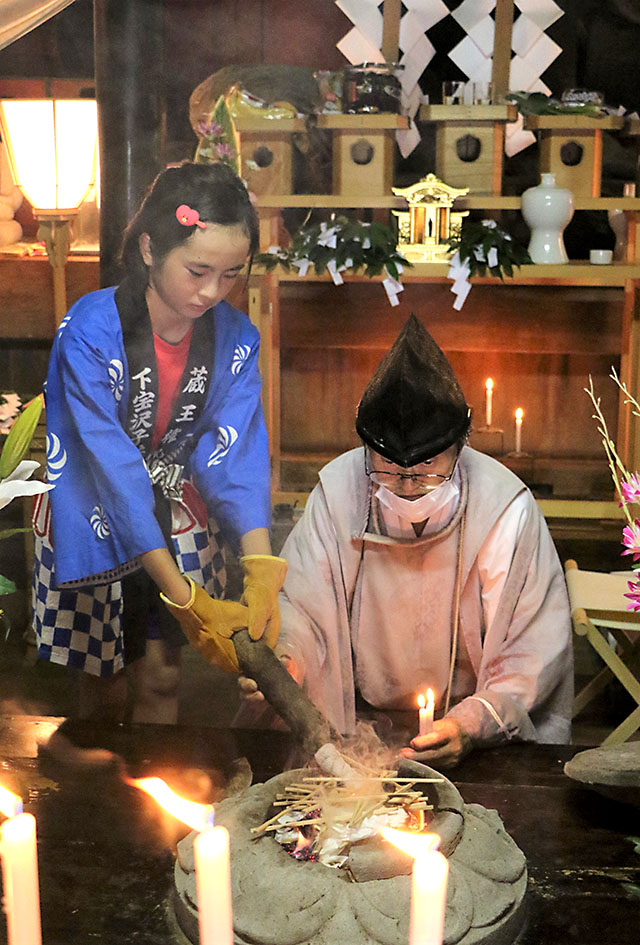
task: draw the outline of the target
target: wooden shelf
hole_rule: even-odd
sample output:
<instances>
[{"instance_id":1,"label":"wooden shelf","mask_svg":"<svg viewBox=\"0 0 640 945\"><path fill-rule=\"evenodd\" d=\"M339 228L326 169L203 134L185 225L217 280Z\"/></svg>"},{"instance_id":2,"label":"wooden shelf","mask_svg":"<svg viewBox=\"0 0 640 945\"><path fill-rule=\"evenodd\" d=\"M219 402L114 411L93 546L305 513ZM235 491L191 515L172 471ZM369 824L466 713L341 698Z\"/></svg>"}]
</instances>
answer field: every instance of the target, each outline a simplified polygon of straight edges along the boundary
<instances>
[{"instance_id":1,"label":"wooden shelf","mask_svg":"<svg viewBox=\"0 0 640 945\"><path fill-rule=\"evenodd\" d=\"M52 269L47 256L20 256L10 253L0 254L0 339L43 340L51 339L55 332L55 322L53 308L53 282ZM73 253L67 259L65 271L68 307L84 294L99 288L99 257L89 254L77 255Z\"/></svg>"},{"instance_id":2,"label":"wooden shelf","mask_svg":"<svg viewBox=\"0 0 640 945\"><path fill-rule=\"evenodd\" d=\"M256 204L259 209L308 208L339 209L343 208L360 209L393 209L406 210L407 202L402 198L391 195L382 197L345 197L333 194L290 194L288 195L264 195L257 198Z\"/></svg>"},{"instance_id":3,"label":"wooden shelf","mask_svg":"<svg viewBox=\"0 0 640 945\"><path fill-rule=\"evenodd\" d=\"M382 208L406 210L408 205L404 198L390 195L382 198L353 197L345 197L332 194L295 194L277 195L261 195L257 199L258 208L270 209L291 208L373 208ZM521 210L521 196L493 196L485 194L471 194L454 200L453 211L474 210ZM628 197L574 197L574 207L575 211L621 209L626 211L640 213L640 198Z\"/></svg>"},{"instance_id":4,"label":"wooden shelf","mask_svg":"<svg viewBox=\"0 0 640 945\"><path fill-rule=\"evenodd\" d=\"M616 535L621 523L624 519L624 514L616 501L556 499L538 499L537 504L556 537L576 537L576 522L584 521L584 530L590 538L592 529L600 523L614 525ZM303 508L306 504L309 492L279 489L272 492L272 501L274 505L285 504ZM563 526L562 521L572 524Z\"/></svg>"},{"instance_id":5,"label":"wooden shelf","mask_svg":"<svg viewBox=\"0 0 640 945\"><path fill-rule=\"evenodd\" d=\"M424 105L420 107L418 114L418 120L427 122L432 121L446 121L453 124L460 122L466 123L473 121L514 122L518 116L518 110L516 104L480 105Z\"/></svg>"},{"instance_id":6,"label":"wooden shelf","mask_svg":"<svg viewBox=\"0 0 640 945\"><path fill-rule=\"evenodd\" d=\"M561 499L538 500L538 504L545 518L585 519L598 521L620 521L625 519L624 512L616 501L581 500Z\"/></svg>"},{"instance_id":7,"label":"wooden shelf","mask_svg":"<svg viewBox=\"0 0 640 945\"><path fill-rule=\"evenodd\" d=\"M409 120L407 116L390 113L370 114L361 114L324 113L293 118L239 118L235 120L236 130L240 133L298 133L307 131L310 124L322 130L374 130L387 129L406 130L409 126Z\"/></svg>"},{"instance_id":8,"label":"wooden shelf","mask_svg":"<svg viewBox=\"0 0 640 945\"><path fill-rule=\"evenodd\" d=\"M327 113L314 116L314 120L318 128L332 130L374 130L385 129L406 130L409 126L409 120L407 116L390 113L370 114L351 114Z\"/></svg>"},{"instance_id":9,"label":"wooden shelf","mask_svg":"<svg viewBox=\"0 0 640 945\"><path fill-rule=\"evenodd\" d=\"M468 210L521 210L521 196L495 196L476 194L471 194L455 200L453 208L455 211ZM627 211L640 212L640 199L633 197L593 197L579 196L574 198L574 211L589 210L600 210L621 209Z\"/></svg>"},{"instance_id":10,"label":"wooden shelf","mask_svg":"<svg viewBox=\"0 0 640 945\"><path fill-rule=\"evenodd\" d=\"M497 277L474 277L470 280L475 284L502 285L531 285L535 284L607 287L623 287L628 280L640 280L640 265L621 263L600 266L591 264L585 261L574 261L564 265L525 265L515 270L512 278L506 276L504 282ZM403 283L412 282L448 282L449 263L423 263L417 262L410 268L405 268L400 278ZM277 269L278 282L332 282L330 274L326 272L320 276L310 271L303 278L293 272ZM344 282L361 282L382 281L383 276L369 277L362 273L341 272ZM253 272L258 275L265 273L263 267L255 266Z\"/></svg>"},{"instance_id":11,"label":"wooden shelf","mask_svg":"<svg viewBox=\"0 0 640 945\"><path fill-rule=\"evenodd\" d=\"M625 124L625 118L621 116L604 115L600 117L591 117L580 114L561 114L559 115L530 115L524 116L524 128L528 130L560 130L564 129L571 130L621 130Z\"/></svg>"}]
</instances>

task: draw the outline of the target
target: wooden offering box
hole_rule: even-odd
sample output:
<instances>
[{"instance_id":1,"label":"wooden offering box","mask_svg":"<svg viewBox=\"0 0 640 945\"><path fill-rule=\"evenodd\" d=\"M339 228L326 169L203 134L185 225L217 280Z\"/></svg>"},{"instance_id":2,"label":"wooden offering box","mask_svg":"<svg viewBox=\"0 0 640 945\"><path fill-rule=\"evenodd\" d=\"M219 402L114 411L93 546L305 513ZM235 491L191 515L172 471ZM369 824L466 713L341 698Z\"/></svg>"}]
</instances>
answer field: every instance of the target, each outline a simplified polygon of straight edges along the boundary
<instances>
[{"instance_id":1,"label":"wooden offering box","mask_svg":"<svg viewBox=\"0 0 640 945\"><path fill-rule=\"evenodd\" d=\"M420 121L436 122L436 175L450 185L457 187L468 187L471 193L497 195L501 194L505 132L505 124L517 119L517 107L512 104L498 105L430 105L420 107L419 116Z\"/></svg>"},{"instance_id":2,"label":"wooden offering box","mask_svg":"<svg viewBox=\"0 0 640 945\"><path fill-rule=\"evenodd\" d=\"M332 152L333 162L333 194L345 197L373 199L390 196L393 180L395 141L395 131L408 129L408 117L390 113L351 115L328 114L318 116L318 127L331 130L333 138Z\"/></svg>"},{"instance_id":3,"label":"wooden offering box","mask_svg":"<svg viewBox=\"0 0 640 945\"><path fill-rule=\"evenodd\" d=\"M357 115L325 114L309 117L317 127L332 134L333 196L371 201L390 197L393 180L395 137L396 130L406 130L409 124L407 116L386 113ZM286 196L293 194L292 163L292 137L294 133L303 134L308 130L305 118L285 119L237 119L236 127L240 140L241 172L251 190L259 196L272 195Z\"/></svg>"},{"instance_id":4,"label":"wooden offering box","mask_svg":"<svg viewBox=\"0 0 640 945\"><path fill-rule=\"evenodd\" d=\"M524 128L537 133L540 147L539 167L540 173L555 173L557 186L570 189L574 196L589 197L599 197L601 192L602 152L602 131L620 131L626 120L621 116L605 116L598 118L591 118L581 115L530 115L525 117Z\"/></svg>"},{"instance_id":5,"label":"wooden offering box","mask_svg":"<svg viewBox=\"0 0 640 945\"><path fill-rule=\"evenodd\" d=\"M291 194L293 190L292 171L292 132L305 130L304 121L296 118L292 119L243 118L234 120L240 141L240 155L241 175L246 181L250 191L257 195L272 194Z\"/></svg>"}]
</instances>

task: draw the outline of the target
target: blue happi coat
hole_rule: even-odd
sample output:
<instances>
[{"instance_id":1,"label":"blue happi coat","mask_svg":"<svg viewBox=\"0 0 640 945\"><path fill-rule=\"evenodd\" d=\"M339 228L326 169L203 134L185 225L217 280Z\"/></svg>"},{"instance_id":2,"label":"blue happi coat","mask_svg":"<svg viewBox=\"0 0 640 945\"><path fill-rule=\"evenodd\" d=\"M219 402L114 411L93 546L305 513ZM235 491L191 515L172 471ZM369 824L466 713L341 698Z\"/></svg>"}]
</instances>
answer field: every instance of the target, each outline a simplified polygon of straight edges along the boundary
<instances>
[{"instance_id":1,"label":"blue happi coat","mask_svg":"<svg viewBox=\"0 0 640 945\"><path fill-rule=\"evenodd\" d=\"M46 387L48 480L56 485L51 492L51 519L57 584L100 584L115 580L136 566L140 554L167 545L154 514L154 496L147 468L140 451L125 430L131 382L118 312L112 287L88 294L75 304L61 324L53 346ZM203 372L212 371L205 406L196 423L189 424L189 411L178 417L164 439L184 435L179 423L184 419L190 440L184 476L191 477L208 510L232 544L249 530L270 526L270 499L268 442L260 400L260 377L258 369L259 333L246 316L223 300L201 318L212 319L215 344L213 365L197 365L191 384L198 385Z\"/></svg>"}]
</instances>

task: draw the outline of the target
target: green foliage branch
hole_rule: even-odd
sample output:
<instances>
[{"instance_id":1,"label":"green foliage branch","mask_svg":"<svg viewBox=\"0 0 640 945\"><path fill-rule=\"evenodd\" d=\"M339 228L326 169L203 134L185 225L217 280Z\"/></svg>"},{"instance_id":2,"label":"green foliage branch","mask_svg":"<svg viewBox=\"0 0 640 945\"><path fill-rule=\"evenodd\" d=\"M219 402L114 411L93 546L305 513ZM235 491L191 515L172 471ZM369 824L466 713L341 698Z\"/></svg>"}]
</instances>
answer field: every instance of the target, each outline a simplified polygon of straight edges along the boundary
<instances>
[{"instance_id":1,"label":"green foliage branch","mask_svg":"<svg viewBox=\"0 0 640 945\"><path fill-rule=\"evenodd\" d=\"M527 249L516 241L501 227L493 220L476 221L465 218L461 226L447 243L453 253L458 252L461 263L468 262L470 275L484 276L488 273L504 281L504 276L513 276L514 267L518 268L522 265L533 263ZM492 249L495 249L497 263L490 265Z\"/></svg>"},{"instance_id":2,"label":"green foliage branch","mask_svg":"<svg viewBox=\"0 0 640 945\"><path fill-rule=\"evenodd\" d=\"M338 271L347 269L355 271L362 270L369 277L380 275L385 269L392 278L398 279L403 267L411 266L407 259L398 252L396 236L391 228L379 222L367 223L335 215L329 222L304 223L293 236L290 245L284 248L279 246L256 256L256 262L270 271L280 265L287 271L298 268L297 264L308 261L312 264L317 275L322 275L333 260Z\"/></svg>"}]
</instances>

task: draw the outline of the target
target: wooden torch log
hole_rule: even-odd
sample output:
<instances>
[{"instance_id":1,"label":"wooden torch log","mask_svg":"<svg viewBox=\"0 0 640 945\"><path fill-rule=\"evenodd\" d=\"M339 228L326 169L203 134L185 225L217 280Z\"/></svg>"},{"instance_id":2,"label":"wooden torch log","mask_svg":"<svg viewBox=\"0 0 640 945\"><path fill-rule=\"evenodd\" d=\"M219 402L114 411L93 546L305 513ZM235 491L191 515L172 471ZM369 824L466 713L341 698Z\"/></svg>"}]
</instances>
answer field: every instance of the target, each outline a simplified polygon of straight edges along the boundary
<instances>
[{"instance_id":1,"label":"wooden torch log","mask_svg":"<svg viewBox=\"0 0 640 945\"><path fill-rule=\"evenodd\" d=\"M235 632L232 639L242 671L246 676L255 680L259 689L274 709L290 729L305 751L312 755L325 744L333 741L340 742L340 736L287 671L283 664L263 640L252 641L247 630L243 629Z\"/></svg>"}]
</instances>

